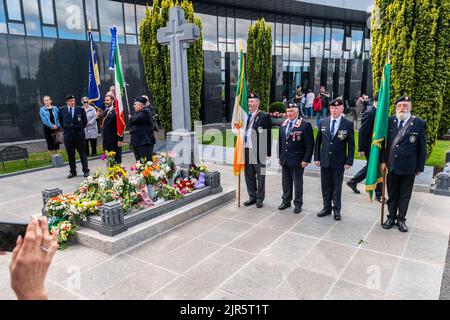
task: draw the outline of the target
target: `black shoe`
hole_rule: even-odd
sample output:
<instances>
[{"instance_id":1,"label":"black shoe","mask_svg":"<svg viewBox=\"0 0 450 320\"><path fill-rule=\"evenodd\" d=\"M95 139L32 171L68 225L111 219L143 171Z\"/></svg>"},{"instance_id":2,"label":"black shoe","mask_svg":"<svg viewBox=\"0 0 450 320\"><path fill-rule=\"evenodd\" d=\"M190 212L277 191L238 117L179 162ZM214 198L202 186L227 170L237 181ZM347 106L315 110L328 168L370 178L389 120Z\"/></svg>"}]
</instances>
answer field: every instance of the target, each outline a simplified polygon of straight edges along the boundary
<instances>
[{"instance_id":1,"label":"black shoe","mask_svg":"<svg viewBox=\"0 0 450 320\"><path fill-rule=\"evenodd\" d=\"M299 207L295 207L294 212L293 210L294 214L298 214L303 210Z\"/></svg>"},{"instance_id":2,"label":"black shoe","mask_svg":"<svg viewBox=\"0 0 450 320\"><path fill-rule=\"evenodd\" d=\"M278 208L278 210L285 210L287 208L291 207L291 204L286 202L283 202Z\"/></svg>"},{"instance_id":3,"label":"black shoe","mask_svg":"<svg viewBox=\"0 0 450 320\"><path fill-rule=\"evenodd\" d=\"M382 197L380 196L376 196L375 199L377 201L380 203L382 203Z\"/></svg>"},{"instance_id":4,"label":"black shoe","mask_svg":"<svg viewBox=\"0 0 450 320\"><path fill-rule=\"evenodd\" d=\"M70 179L75 177L78 175L75 173L70 173L67 177L67 179Z\"/></svg>"},{"instance_id":5,"label":"black shoe","mask_svg":"<svg viewBox=\"0 0 450 320\"><path fill-rule=\"evenodd\" d=\"M348 187L350 187L353 191L354 193L359 194L360 194L360 192L357 188L357 184L356 183L352 183L348 181L347 183L346 183Z\"/></svg>"},{"instance_id":6,"label":"black shoe","mask_svg":"<svg viewBox=\"0 0 450 320\"><path fill-rule=\"evenodd\" d=\"M250 199L248 200L243 203L245 205L243 206L248 206L252 205L256 203L256 200Z\"/></svg>"},{"instance_id":7,"label":"black shoe","mask_svg":"<svg viewBox=\"0 0 450 320\"><path fill-rule=\"evenodd\" d=\"M334 212L334 220L336 221L340 221L341 219L340 211L336 210Z\"/></svg>"},{"instance_id":8,"label":"black shoe","mask_svg":"<svg viewBox=\"0 0 450 320\"><path fill-rule=\"evenodd\" d=\"M86 178L89 177L89 172L85 172L83 176L84 177Z\"/></svg>"},{"instance_id":9,"label":"black shoe","mask_svg":"<svg viewBox=\"0 0 450 320\"><path fill-rule=\"evenodd\" d=\"M383 223L382 227L385 229L391 229L396 223L395 224L395 219L391 218L388 217L386 221Z\"/></svg>"},{"instance_id":10,"label":"black shoe","mask_svg":"<svg viewBox=\"0 0 450 320\"><path fill-rule=\"evenodd\" d=\"M402 232L408 232L408 229L406 225L405 221L400 221L397 223L399 231Z\"/></svg>"},{"instance_id":11,"label":"black shoe","mask_svg":"<svg viewBox=\"0 0 450 320\"><path fill-rule=\"evenodd\" d=\"M316 215L319 217L324 217L331 214L331 210L329 209L323 208L325 209L323 209Z\"/></svg>"},{"instance_id":12,"label":"black shoe","mask_svg":"<svg viewBox=\"0 0 450 320\"><path fill-rule=\"evenodd\" d=\"M256 204L257 209L258 208L262 208L263 206L263 202L261 201L257 201Z\"/></svg>"}]
</instances>

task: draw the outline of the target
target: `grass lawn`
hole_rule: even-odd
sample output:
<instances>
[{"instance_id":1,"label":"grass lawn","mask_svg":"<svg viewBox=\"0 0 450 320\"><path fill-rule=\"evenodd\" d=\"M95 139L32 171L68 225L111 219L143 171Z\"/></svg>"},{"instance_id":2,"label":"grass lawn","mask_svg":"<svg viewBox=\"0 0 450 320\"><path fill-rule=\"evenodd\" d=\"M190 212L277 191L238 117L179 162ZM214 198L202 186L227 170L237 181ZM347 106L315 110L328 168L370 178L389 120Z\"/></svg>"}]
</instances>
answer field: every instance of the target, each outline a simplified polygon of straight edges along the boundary
<instances>
[{"instance_id":1,"label":"grass lawn","mask_svg":"<svg viewBox=\"0 0 450 320\"><path fill-rule=\"evenodd\" d=\"M437 140L432 152L430 156L427 160L426 165L436 167L443 168L445 164L445 156L446 152L450 150L450 141L442 140ZM202 144L209 144L217 146L224 146L233 147L235 142L235 137L229 129L226 134L221 133L209 134L204 134L202 137ZM357 151L358 141L358 133L359 132L355 131L355 159L365 159L361 157ZM272 135L274 140L278 139L278 129L272 129ZM314 134L316 137L317 130L318 129L314 129Z\"/></svg>"},{"instance_id":2,"label":"grass lawn","mask_svg":"<svg viewBox=\"0 0 450 320\"><path fill-rule=\"evenodd\" d=\"M5 170L0 163L0 174L4 174L9 173L30 169L48 166L52 164L51 161L51 155L47 152L40 152L38 153L33 153L29 154L28 165L27 167L24 160L19 160L15 161L5 162ZM62 155L65 162L68 162L67 152L64 150L64 146L61 146L59 153ZM128 144L124 144L123 151L129 150L130 148ZM101 147L97 147L97 151L101 155L102 150ZM76 159L79 159L78 153L76 153Z\"/></svg>"}]
</instances>

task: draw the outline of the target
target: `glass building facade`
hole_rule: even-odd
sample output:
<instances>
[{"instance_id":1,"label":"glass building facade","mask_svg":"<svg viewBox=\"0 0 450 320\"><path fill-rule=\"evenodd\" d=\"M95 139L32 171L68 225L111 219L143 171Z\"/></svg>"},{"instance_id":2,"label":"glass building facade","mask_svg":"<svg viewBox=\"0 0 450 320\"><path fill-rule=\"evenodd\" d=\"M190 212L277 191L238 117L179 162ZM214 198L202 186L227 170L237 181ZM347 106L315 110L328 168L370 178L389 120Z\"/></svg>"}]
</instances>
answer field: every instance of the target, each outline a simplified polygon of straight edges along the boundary
<instances>
[{"instance_id":1,"label":"glass building facade","mask_svg":"<svg viewBox=\"0 0 450 320\"><path fill-rule=\"evenodd\" d=\"M78 99L87 94L88 70L88 54L87 31L90 27L97 42L102 89L105 93L113 81L113 74L107 69L111 26L116 25L118 29L125 77L129 85L128 93L130 97L144 93L148 94L139 47L139 23L145 16L147 1L79 0L0 0L0 142L34 139L43 137L42 126L38 117L41 95L51 95L56 105L63 105L65 94L74 93ZM225 51L238 52L242 42L245 52L248 27L262 16L272 28L273 54L283 56L284 80L284 94L291 97L297 84L307 88L310 57L320 57L369 59L370 31L364 21L348 21L336 19L303 16L294 12L283 13L257 8L245 8L234 6L227 1L193 1L195 12L203 21L204 50L214 50L222 52L222 80L225 85ZM255 1L249 1L249 5L255 6Z\"/></svg>"}]
</instances>

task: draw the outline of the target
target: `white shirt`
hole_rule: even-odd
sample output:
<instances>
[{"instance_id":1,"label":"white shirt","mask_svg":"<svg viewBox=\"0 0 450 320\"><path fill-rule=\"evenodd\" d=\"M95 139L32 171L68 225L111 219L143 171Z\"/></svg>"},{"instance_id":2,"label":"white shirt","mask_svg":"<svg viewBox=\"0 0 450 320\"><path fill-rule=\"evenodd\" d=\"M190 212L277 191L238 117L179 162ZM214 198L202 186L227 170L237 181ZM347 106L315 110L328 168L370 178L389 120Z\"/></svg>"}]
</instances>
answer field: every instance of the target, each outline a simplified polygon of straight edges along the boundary
<instances>
[{"instance_id":1,"label":"white shirt","mask_svg":"<svg viewBox=\"0 0 450 320\"><path fill-rule=\"evenodd\" d=\"M247 148L251 149L252 147L251 135L252 133L252 128L255 117L259 110L259 109L257 110L251 114L251 117L249 122L247 125L248 130L246 130L245 134L245 138L244 147Z\"/></svg>"},{"instance_id":2,"label":"white shirt","mask_svg":"<svg viewBox=\"0 0 450 320\"><path fill-rule=\"evenodd\" d=\"M308 93L306 97L307 101L308 104L312 104L315 98L314 93L310 92L312 93Z\"/></svg>"},{"instance_id":3,"label":"white shirt","mask_svg":"<svg viewBox=\"0 0 450 320\"><path fill-rule=\"evenodd\" d=\"M404 119L403 126L405 126L405 125L408 121L411 116L410 114L409 116ZM398 122L397 125L397 129L399 129L400 123L402 120L401 120L397 118Z\"/></svg>"},{"instance_id":4,"label":"white shirt","mask_svg":"<svg viewBox=\"0 0 450 320\"><path fill-rule=\"evenodd\" d=\"M342 115L338 117L339 118L333 119L330 115L330 132L332 128L332 121L335 120L336 120L335 126L334 128L333 137L335 136L339 128L342 116Z\"/></svg>"}]
</instances>

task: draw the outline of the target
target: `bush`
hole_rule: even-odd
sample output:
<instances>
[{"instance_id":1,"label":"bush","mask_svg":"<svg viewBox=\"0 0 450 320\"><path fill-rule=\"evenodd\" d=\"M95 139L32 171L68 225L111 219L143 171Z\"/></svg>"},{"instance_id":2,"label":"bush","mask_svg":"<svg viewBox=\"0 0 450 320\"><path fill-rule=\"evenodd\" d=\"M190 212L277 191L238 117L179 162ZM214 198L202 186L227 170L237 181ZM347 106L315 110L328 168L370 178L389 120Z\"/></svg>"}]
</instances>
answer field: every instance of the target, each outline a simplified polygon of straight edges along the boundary
<instances>
[{"instance_id":1,"label":"bush","mask_svg":"<svg viewBox=\"0 0 450 320\"><path fill-rule=\"evenodd\" d=\"M273 102L269 109L270 114L271 113L277 112L281 113L285 113L286 111L285 104L282 102Z\"/></svg>"}]
</instances>

